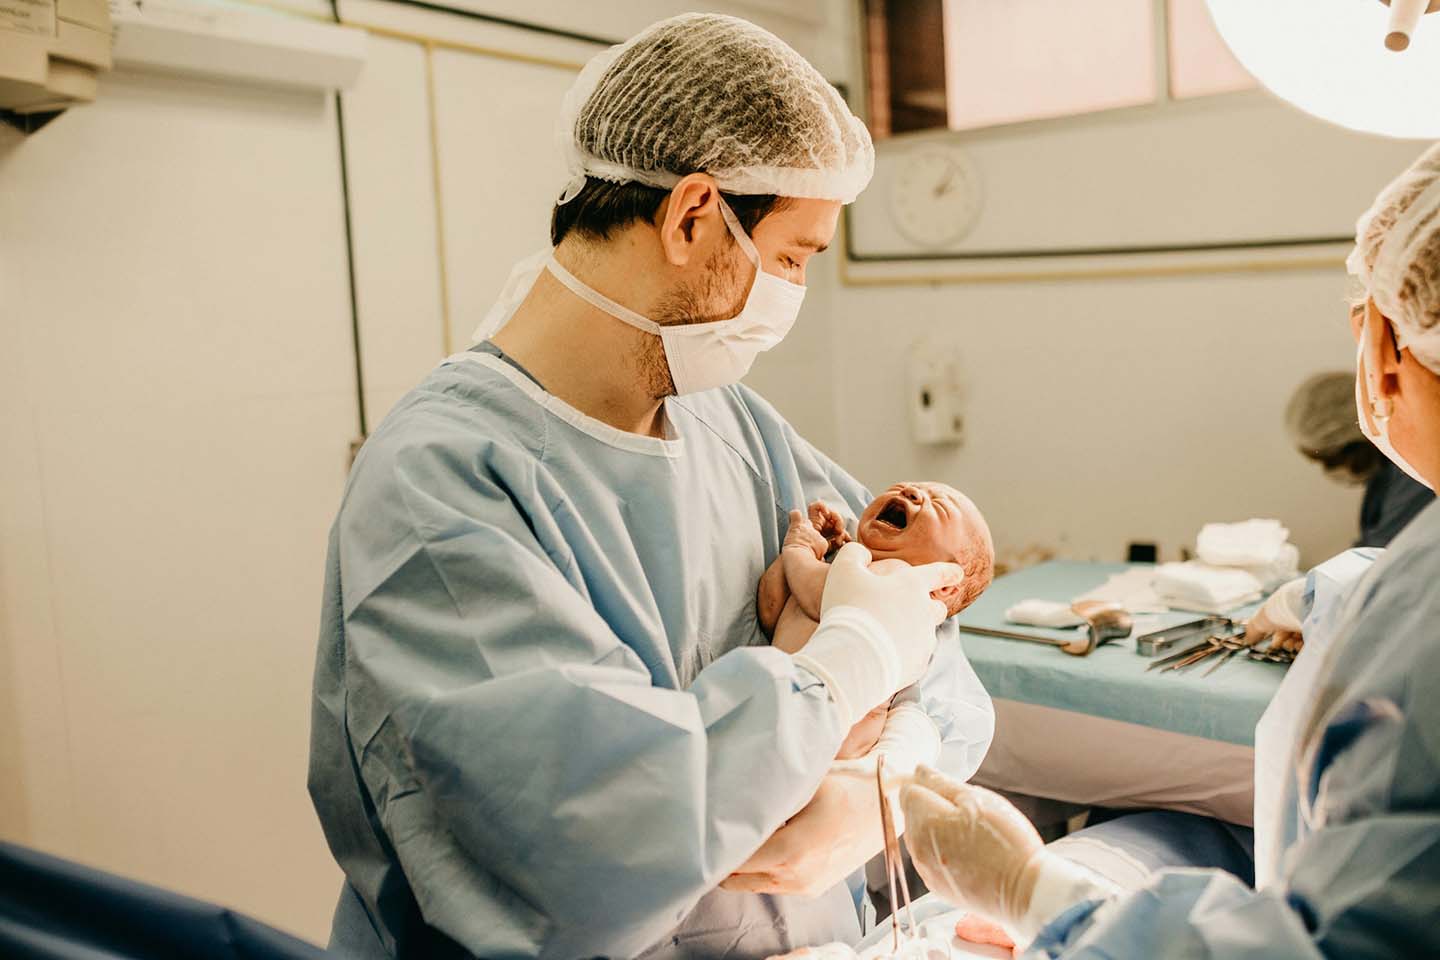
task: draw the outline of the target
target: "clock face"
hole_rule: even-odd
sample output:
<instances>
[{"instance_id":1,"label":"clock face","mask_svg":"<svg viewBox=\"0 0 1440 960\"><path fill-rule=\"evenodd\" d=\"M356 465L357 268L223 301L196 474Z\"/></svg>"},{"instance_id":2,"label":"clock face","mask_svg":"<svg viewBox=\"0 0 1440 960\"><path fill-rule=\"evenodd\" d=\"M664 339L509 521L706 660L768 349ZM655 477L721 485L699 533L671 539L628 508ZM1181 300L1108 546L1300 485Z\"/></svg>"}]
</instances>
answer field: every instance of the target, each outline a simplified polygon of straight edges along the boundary
<instances>
[{"instance_id":1,"label":"clock face","mask_svg":"<svg viewBox=\"0 0 1440 960\"><path fill-rule=\"evenodd\" d=\"M981 197L978 173L965 155L953 148L944 149L931 147L913 151L900 159L899 168L891 186L891 213L897 228L911 241L924 247L937 247L959 240L973 227L980 211Z\"/></svg>"}]
</instances>

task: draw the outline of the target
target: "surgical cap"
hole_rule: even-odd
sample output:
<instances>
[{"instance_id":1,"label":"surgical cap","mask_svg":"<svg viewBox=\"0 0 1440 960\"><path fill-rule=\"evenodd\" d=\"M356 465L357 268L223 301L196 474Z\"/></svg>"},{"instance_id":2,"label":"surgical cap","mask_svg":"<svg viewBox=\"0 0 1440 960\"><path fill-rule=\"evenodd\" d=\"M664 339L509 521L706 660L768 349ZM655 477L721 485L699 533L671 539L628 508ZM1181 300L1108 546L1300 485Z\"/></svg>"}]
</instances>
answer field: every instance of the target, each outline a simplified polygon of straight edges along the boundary
<instances>
[{"instance_id":1,"label":"surgical cap","mask_svg":"<svg viewBox=\"0 0 1440 960\"><path fill-rule=\"evenodd\" d=\"M1358 220L1356 245L1347 262L1349 272L1359 278L1381 312L1391 321L1398 343L1431 371L1440 374L1440 144L1436 144L1382 191L1372 207Z\"/></svg>"},{"instance_id":2,"label":"surgical cap","mask_svg":"<svg viewBox=\"0 0 1440 960\"><path fill-rule=\"evenodd\" d=\"M1351 372L1328 372L1311 375L1292 395L1285 414L1286 428L1297 447L1304 451L1324 454L1336 452L1350 444L1364 442L1364 437L1358 425L1355 404L1355 374Z\"/></svg>"},{"instance_id":3,"label":"surgical cap","mask_svg":"<svg viewBox=\"0 0 1440 960\"><path fill-rule=\"evenodd\" d=\"M723 15L686 14L657 22L626 42L601 52L586 65L563 101L557 136L571 179L559 202L571 200L589 177L670 189L685 175L701 171L713 176L722 192L851 201L865 188L873 173L874 151L869 133L835 89L811 64L776 36L744 20Z\"/></svg>"}]
</instances>

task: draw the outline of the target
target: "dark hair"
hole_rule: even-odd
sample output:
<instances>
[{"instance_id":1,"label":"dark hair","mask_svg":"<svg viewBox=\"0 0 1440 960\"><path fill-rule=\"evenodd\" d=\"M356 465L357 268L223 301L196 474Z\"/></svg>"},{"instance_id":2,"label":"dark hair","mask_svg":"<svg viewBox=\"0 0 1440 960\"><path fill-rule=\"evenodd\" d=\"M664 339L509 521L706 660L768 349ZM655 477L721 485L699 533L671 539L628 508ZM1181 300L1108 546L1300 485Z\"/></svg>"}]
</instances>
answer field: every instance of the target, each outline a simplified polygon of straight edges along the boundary
<instances>
[{"instance_id":1,"label":"dark hair","mask_svg":"<svg viewBox=\"0 0 1440 960\"><path fill-rule=\"evenodd\" d=\"M556 247L572 231L589 239L608 240L612 232L638 220L652 221L661 204L671 191L632 182L619 184L587 176L584 187L571 201L554 206L551 223L551 244ZM783 207L782 199L774 195L722 195L746 232L750 234L765 216Z\"/></svg>"},{"instance_id":2,"label":"dark hair","mask_svg":"<svg viewBox=\"0 0 1440 960\"><path fill-rule=\"evenodd\" d=\"M1328 470L1345 470L1358 479L1369 479L1382 465L1385 456L1369 441L1356 441L1332 450L1320 451L1305 450L1301 451L1306 457L1320 464Z\"/></svg>"}]
</instances>

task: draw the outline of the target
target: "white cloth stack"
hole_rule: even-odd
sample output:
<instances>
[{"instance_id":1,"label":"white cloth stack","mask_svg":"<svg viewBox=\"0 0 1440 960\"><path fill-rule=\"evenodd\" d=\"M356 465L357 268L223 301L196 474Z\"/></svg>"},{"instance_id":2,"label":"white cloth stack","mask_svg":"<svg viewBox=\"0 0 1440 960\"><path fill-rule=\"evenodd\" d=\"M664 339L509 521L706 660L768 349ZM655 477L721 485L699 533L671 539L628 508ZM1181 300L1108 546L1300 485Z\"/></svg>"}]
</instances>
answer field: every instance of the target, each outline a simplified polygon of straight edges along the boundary
<instances>
[{"instance_id":1,"label":"white cloth stack","mask_svg":"<svg viewBox=\"0 0 1440 960\"><path fill-rule=\"evenodd\" d=\"M1214 523L1205 525L1197 537L1197 554L1200 562L1213 567L1241 568L1250 573L1260 582L1262 591L1268 591L1295 577L1298 572L1299 551L1289 540L1289 531L1276 519L1253 519L1242 523L1224 524Z\"/></svg>"},{"instance_id":2,"label":"white cloth stack","mask_svg":"<svg viewBox=\"0 0 1440 960\"><path fill-rule=\"evenodd\" d=\"M1194 561L1162 564L1155 572L1154 585L1157 595L1172 609L1215 614L1224 613L1259 599L1261 595L1261 583L1254 575L1241 568L1216 567Z\"/></svg>"},{"instance_id":3,"label":"white cloth stack","mask_svg":"<svg viewBox=\"0 0 1440 960\"><path fill-rule=\"evenodd\" d=\"M1265 593L1294 578L1298 572L1299 550L1289 542L1289 531L1276 519L1252 519L1240 523L1204 525L1197 537L1197 560L1163 565L1156 570L1154 585L1157 595L1171 608L1208 613L1224 613L1257 600Z\"/></svg>"}]
</instances>

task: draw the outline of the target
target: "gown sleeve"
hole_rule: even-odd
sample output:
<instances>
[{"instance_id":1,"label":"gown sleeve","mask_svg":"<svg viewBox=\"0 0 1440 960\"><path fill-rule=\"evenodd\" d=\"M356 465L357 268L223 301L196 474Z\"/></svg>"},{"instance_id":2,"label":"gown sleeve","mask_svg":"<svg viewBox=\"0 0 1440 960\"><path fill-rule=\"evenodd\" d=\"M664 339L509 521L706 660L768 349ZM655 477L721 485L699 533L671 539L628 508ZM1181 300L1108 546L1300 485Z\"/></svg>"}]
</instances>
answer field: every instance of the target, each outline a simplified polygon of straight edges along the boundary
<instances>
[{"instance_id":1,"label":"gown sleeve","mask_svg":"<svg viewBox=\"0 0 1440 960\"><path fill-rule=\"evenodd\" d=\"M619 639L537 541L513 497L544 498L538 491L514 491L479 468L434 454L401 452L353 479L335 534L344 591L344 717L356 767L377 819L409 882L425 921L463 945L475 943L489 903L501 896L531 937L540 931L554 955L634 956L663 936L813 794L846 730L822 683L769 646L739 648L718 658L685 690L658 688L638 655Z\"/></svg>"},{"instance_id":2,"label":"gown sleeve","mask_svg":"<svg viewBox=\"0 0 1440 960\"><path fill-rule=\"evenodd\" d=\"M1258 893L1224 872L1195 870L1160 872L1142 889L1117 900L1079 903L1052 920L1026 956L1051 957L1193 956L1225 960L1254 957L1357 958L1440 955L1440 739L1440 650L1434 627L1440 604L1433 586L1440 573L1440 544L1385 559L1349 606L1317 690L1314 714L1302 732L1293 776L1300 809L1300 837L1283 855L1278 881Z\"/></svg>"}]
</instances>

